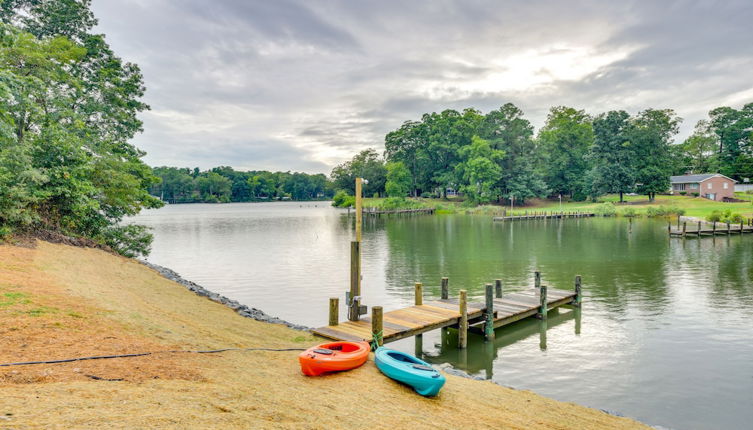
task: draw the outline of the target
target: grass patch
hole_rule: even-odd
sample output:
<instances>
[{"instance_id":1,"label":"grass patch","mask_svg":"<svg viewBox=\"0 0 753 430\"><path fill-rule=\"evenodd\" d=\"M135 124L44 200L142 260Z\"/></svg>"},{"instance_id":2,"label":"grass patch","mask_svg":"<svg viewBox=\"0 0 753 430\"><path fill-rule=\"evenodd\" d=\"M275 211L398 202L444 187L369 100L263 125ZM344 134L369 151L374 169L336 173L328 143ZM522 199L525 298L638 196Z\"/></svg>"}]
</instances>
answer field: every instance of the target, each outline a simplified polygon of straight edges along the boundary
<instances>
[{"instance_id":1,"label":"grass patch","mask_svg":"<svg viewBox=\"0 0 753 430\"><path fill-rule=\"evenodd\" d=\"M26 294L18 292L7 292L0 295L0 307L10 307L16 305L23 304L27 304L31 301L28 299Z\"/></svg>"},{"instance_id":2,"label":"grass patch","mask_svg":"<svg viewBox=\"0 0 753 430\"><path fill-rule=\"evenodd\" d=\"M50 307L45 306L41 306L29 310L22 313L24 313L33 317L37 317L42 316L48 314L57 313L58 309Z\"/></svg>"}]
</instances>

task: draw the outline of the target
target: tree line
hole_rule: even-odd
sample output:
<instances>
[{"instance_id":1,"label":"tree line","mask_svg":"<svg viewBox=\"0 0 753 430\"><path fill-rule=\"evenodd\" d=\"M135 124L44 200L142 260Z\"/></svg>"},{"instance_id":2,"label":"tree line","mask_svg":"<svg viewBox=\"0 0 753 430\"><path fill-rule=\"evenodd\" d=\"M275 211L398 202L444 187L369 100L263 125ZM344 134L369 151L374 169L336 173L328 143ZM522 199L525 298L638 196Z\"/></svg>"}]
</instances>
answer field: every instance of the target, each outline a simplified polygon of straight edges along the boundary
<instances>
[{"instance_id":1,"label":"tree line","mask_svg":"<svg viewBox=\"0 0 753 430\"><path fill-rule=\"evenodd\" d=\"M153 169L154 175L162 180L152 185L148 190L152 195L170 203L190 203L199 202L212 203L284 200L306 200L329 199L335 194L332 184L324 174L310 174L295 172L237 171L230 167L223 166L204 171L194 168L158 167Z\"/></svg>"},{"instance_id":2,"label":"tree line","mask_svg":"<svg viewBox=\"0 0 753 430\"><path fill-rule=\"evenodd\" d=\"M753 176L753 102L739 109L720 107L709 111L709 118L698 123L693 134L682 143L674 143L682 119L671 109L646 109L634 115L618 110L592 115L582 110L564 106L552 107L544 125L537 133L518 107L508 103L486 114L472 108L424 114L421 119L408 121L386 135L383 158L373 149L362 151L351 160L335 167L331 174L335 187L353 193L352 179L359 175L370 180L364 191L369 195L446 197L448 191L462 192L473 203L516 200L521 202L530 198L562 195L579 201L609 193L619 193L621 201L625 193L634 192L647 195L653 201L655 194L669 191L671 175L688 173L721 173L737 180Z\"/></svg>"}]
</instances>

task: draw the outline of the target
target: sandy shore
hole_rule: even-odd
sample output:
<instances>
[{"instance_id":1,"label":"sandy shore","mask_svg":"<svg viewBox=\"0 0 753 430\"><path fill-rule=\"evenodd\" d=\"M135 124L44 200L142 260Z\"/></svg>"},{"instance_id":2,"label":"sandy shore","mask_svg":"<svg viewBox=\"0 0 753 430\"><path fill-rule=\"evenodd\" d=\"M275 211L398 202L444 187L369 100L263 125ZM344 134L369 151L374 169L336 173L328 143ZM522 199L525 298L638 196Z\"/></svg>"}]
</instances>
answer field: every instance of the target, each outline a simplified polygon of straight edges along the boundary
<instances>
[{"instance_id":1,"label":"sandy shore","mask_svg":"<svg viewBox=\"0 0 753 430\"><path fill-rule=\"evenodd\" d=\"M612 416L604 412L489 383L448 375L448 381L438 398L428 399L382 376L371 361L355 371L311 379L301 375L295 352L226 352L218 354L169 353L141 357L30 366L0 367L0 428L279 428L312 429L328 428L457 429L627 429L650 428L631 419ZM197 295L142 264L98 250L39 242L35 249L0 246L0 363L83 356L154 351L240 347L301 348L316 344L320 339L285 326L244 318L226 306Z\"/></svg>"}]
</instances>

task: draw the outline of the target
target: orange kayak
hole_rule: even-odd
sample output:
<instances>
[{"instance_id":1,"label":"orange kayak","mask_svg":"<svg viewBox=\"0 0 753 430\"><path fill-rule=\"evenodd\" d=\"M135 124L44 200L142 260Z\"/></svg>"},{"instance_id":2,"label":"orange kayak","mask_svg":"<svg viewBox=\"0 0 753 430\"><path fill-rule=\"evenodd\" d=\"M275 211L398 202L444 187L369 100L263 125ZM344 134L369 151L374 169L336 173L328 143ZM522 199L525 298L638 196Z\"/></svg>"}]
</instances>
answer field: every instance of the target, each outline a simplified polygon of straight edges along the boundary
<instances>
[{"instance_id":1,"label":"orange kayak","mask_svg":"<svg viewBox=\"0 0 753 430\"><path fill-rule=\"evenodd\" d=\"M370 349L369 343L365 342L343 342L345 341L321 344L308 349L299 355L299 361L304 374L310 376L317 376L329 372L343 371L357 368L366 362Z\"/></svg>"}]
</instances>

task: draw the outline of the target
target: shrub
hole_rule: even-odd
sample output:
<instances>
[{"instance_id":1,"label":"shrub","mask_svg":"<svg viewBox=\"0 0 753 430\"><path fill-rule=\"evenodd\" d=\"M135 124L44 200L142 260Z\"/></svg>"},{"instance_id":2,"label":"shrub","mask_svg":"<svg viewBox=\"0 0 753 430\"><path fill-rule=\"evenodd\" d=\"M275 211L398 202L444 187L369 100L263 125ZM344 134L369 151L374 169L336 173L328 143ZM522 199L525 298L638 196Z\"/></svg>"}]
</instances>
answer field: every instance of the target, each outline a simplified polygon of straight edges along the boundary
<instances>
[{"instance_id":1,"label":"shrub","mask_svg":"<svg viewBox=\"0 0 753 430\"><path fill-rule=\"evenodd\" d=\"M617 211L613 203L609 202L605 202L595 207L594 213L599 216L608 217L615 216Z\"/></svg>"},{"instance_id":2,"label":"shrub","mask_svg":"<svg viewBox=\"0 0 753 430\"><path fill-rule=\"evenodd\" d=\"M332 206L342 208L350 207L355 205L355 197L347 194L344 190L340 190L334 195L333 200Z\"/></svg>"},{"instance_id":3,"label":"shrub","mask_svg":"<svg viewBox=\"0 0 753 430\"><path fill-rule=\"evenodd\" d=\"M681 191L678 193L682 196L684 196L688 193L685 191Z\"/></svg>"},{"instance_id":4,"label":"shrub","mask_svg":"<svg viewBox=\"0 0 753 430\"><path fill-rule=\"evenodd\" d=\"M700 194L697 192L693 192L690 194L694 197L699 197Z\"/></svg>"},{"instance_id":5,"label":"shrub","mask_svg":"<svg viewBox=\"0 0 753 430\"><path fill-rule=\"evenodd\" d=\"M620 215L626 217L635 217L639 216L638 212L633 208L626 208L620 212Z\"/></svg>"},{"instance_id":6,"label":"shrub","mask_svg":"<svg viewBox=\"0 0 753 430\"><path fill-rule=\"evenodd\" d=\"M146 226L130 224L131 225L115 226L111 227L104 231L102 238L107 245L120 254L129 258L148 255L151 249L151 244L154 236L150 233L150 228Z\"/></svg>"},{"instance_id":7,"label":"shrub","mask_svg":"<svg viewBox=\"0 0 753 430\"><path fill-rule=\"evenodd\" d=\"M433 198L434 196L434 194L430 192L426 191L421 194L422 199L423 198Z\"/></svg>"},{"instance_id":8,"label":"shrub","mask_svg":"<svg viewBox=\"0 0 753 430\"><path fill-rule=\"evenodd\" d=\"M705 219L708 221L713 223L720 222L722 218L722 215L720 211L716 210L711 213L712 214L707 215Z\"/></svg>"},{"instance_id":9,"label":"shrub","mask_svg":"<svg viewBox=\"0 0 753 430\"><path fill-rule=\"evenodd\" d=\"M659 217L676 216L680 216L685 214L685 210L681 208L673 206L666 207L664 206L659 206L657 207L648 207L646 213L648 217Z\"/></svg>"}]
</instances>

